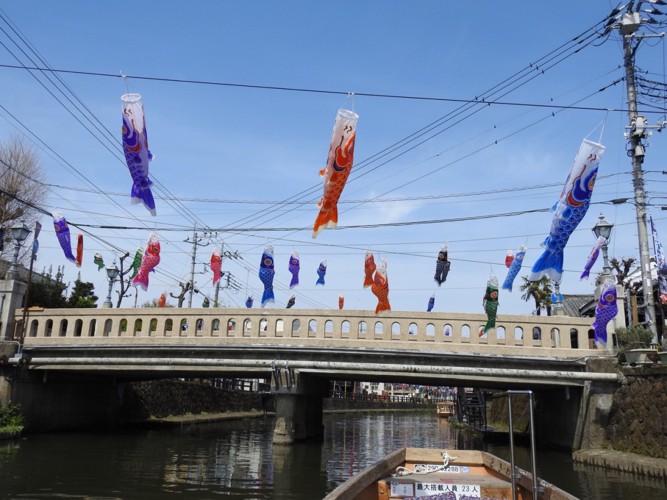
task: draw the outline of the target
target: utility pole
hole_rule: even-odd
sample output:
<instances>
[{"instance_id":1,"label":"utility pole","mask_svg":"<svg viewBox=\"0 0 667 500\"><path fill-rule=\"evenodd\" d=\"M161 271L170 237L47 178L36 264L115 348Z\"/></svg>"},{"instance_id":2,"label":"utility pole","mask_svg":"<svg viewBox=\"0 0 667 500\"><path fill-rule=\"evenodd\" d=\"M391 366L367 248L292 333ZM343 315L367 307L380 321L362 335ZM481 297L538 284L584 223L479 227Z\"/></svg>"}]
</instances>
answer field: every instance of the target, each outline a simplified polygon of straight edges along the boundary
<instances>
[{"instance_id":1,"label":"utility pole","mask_svg":"<svg viewBox=\"0 0 667 500\"><path fill-rule=\"evenodd\" d=\"M191 270L190 283L191 285L189 291L188 307L191 308L192 306L193 296L195 287L194 284L194 280L196 260L197 246L208 246L209 243L202 244L201 241L208 236L206 232L201 237L198 235L196 225L195 225L193 229L192 244L193 245L191 259ZM185 242L190 242L190 238L186 238Z\"/></svg>"},{"instance_id":2,"label":"utility pole","mask_svg":"<svg viewBox=\"0 0 667 500\"><path fill-rule=\"evenodd\" d=\"M655 321L655 304L653 291L647 229L646 202L642 165L645 157L645 146L641 140L651 135L647 128L662 128L662 124L657 127L649 127L645 118L637 113L637 97L635 81L635 53L642 38L656 35L639 35L635 33L643 23L639 13L634 10L634 3L630 2L628 9L621 17L619 28L623 41L624 58L629 116L629 132L624 135L629 142L628 154L632 160L632 173L639 244L639 251L645 323L653 334L653 342L657 343L657 329Z\"/></svg>"}]
</instances>

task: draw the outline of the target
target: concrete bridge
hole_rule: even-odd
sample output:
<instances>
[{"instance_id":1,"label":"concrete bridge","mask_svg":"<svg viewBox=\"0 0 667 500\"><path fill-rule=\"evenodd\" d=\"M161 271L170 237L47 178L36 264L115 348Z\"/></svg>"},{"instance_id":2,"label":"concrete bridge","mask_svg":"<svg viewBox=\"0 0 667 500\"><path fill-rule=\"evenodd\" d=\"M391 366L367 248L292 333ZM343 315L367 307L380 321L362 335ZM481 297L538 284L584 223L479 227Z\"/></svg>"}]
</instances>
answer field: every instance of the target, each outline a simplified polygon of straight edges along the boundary
<instances>
[{"instance_id":1,"label":"concrete bridge","mask_svg":"<svg viewBox=\"0 0 667 500\"><path fill-rule=\"evenodd\" d=\"M49 418L36 402L57 401L58 413L67 414L66 403L81 412L109 418L121 402L122 381L155 378L194 377L239 377L271 379L277 403L277 418L274 442L287 443L319 434L321 430L321 399L327 395L330 380L378 381L489 388L530 388L549 396L542 398L543 427L562 427L567 421L568 432L558 437L562 445L578 447L585 439L589 405L599 405L598 396L611 393L618 383L618 375L601 360L609 359L612 352L597 350L591 340L591 318L499 315L496 328L481 337L478 333L487 320L483 314L400 312L377 316L367 311L290 309L214 309L132 308L124 309L81 309L29 310L24 326L20 320L15 335L21 341L2 369L22 374L5 383L5 397L20 402L37 422Z\"/></svg>"}]
</instances>

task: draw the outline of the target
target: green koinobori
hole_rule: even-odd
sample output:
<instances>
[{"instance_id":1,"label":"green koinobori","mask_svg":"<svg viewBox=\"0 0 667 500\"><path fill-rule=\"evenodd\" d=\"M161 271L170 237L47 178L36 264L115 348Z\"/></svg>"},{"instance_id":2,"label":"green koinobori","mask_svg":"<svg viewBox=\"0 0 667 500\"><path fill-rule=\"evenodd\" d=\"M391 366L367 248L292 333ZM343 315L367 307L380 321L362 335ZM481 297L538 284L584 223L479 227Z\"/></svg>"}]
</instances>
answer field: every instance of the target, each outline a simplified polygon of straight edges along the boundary
<instances>
[{"instance_id":1,"label":"green koinobori","mask_svg":"<svg viewBox=\"0 0 667 500\"><path fill-rule=\"evenodd\" d=\"M497 310L498 308L498 296L499 292L498 287L498 278L492 274L488 277L486 290L483 301L483 305L487 316L487 322L484 327L484 329L480 331L479 336L486 334L488 330L495 327Z\"/></svg>"}]
</instances>

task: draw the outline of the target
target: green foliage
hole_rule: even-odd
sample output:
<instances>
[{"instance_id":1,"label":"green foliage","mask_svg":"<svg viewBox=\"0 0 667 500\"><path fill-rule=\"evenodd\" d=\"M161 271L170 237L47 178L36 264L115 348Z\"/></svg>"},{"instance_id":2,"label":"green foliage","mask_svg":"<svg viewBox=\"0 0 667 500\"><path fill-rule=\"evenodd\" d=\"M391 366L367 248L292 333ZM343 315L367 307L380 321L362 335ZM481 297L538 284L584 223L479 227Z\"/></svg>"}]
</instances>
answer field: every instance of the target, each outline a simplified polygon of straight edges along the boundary
<instances>
[{"instance_id":1,"label":"green foliage","mask_svg":"<svg viewBox=\"0 0 667 500\"><path fill-rule=\"evenodd\" d=\"M74 283L74 287L67 301L67 307L76 308L92 308L96 307L96 302L98 298L94 293L94 285L90 282L81 282L80 275Z\"/></svg>"},{"instance_id":2,"label":"green foliage","mask_svg":"<svg viewBox=\"0 0 667 500\"><path fill-rule=\"evenodd\" d=\"M632 349L643 348L649 347L650 344L653 338L653 334L650 330L640 326L635 326L628 328L622 327L615 330L617 340L620 354Z\"/></svg>"},{"instance_id":3,"label":"green foliage","mask_svg":"<svg viewBox=\"0 0 667 500\"><path fill-rule=\"evenodd\" d=\"M20 406L17 404L11 404L11 403L6 406L0 408L0 431L23 430L23 417L20 411Z\"/></svg>"},{"instance_id":4,"label":"green foliage","mask_svg":"<svg viewBox=\"0 0 667 500\"><path fill-rule=\"evenodd\" d=\"M63 281L63 268L59 267L54 278L51 267L48 272L37 276L33 276L30 286L28 301L28 307L34 306L48 308L62 308L66 307L67 301L65 294L67 286Z\"/></svg>"}]
</instances>

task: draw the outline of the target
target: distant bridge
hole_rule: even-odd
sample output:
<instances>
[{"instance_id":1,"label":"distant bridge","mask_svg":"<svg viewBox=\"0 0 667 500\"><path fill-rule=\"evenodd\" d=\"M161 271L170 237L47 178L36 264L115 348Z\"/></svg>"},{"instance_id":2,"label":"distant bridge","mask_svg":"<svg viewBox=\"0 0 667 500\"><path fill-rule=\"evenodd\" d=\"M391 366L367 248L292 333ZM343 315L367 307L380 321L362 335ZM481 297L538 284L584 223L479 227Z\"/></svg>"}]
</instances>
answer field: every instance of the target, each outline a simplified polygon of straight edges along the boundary
<instances>
[{"instance_id":1,"label":"distant bridge","mask_svg":"<svg viewBox=\"0 0 667 500\"><path fill-rule=\"evenodd\" d=\"M589 387L593 384L618 384L618 375L592 360L611 356L611 352L597 349L591 341L591 318L576 318L564 316L499 315L495 329L479 336L487 317L483 314L433 313L398 311L377 315L367 311L339 310L214 308L210 309L154 308L128 308L124 309L57 309L28 311L25 332L20 323L17 331L24 334L21 356L13 357L8 363L22 365L28 373L65 374L71 377L77 374L118 379L135 379L187 377L238 377L271 379L273 392L286 400L324 396L331 380L377 381L492 388L530 388L546 390ZM302 417L295 416L297 403L292 402L284 412L289 427ZM285 441L294 440L294 432Z\"/></svg>"}]
</instances>

